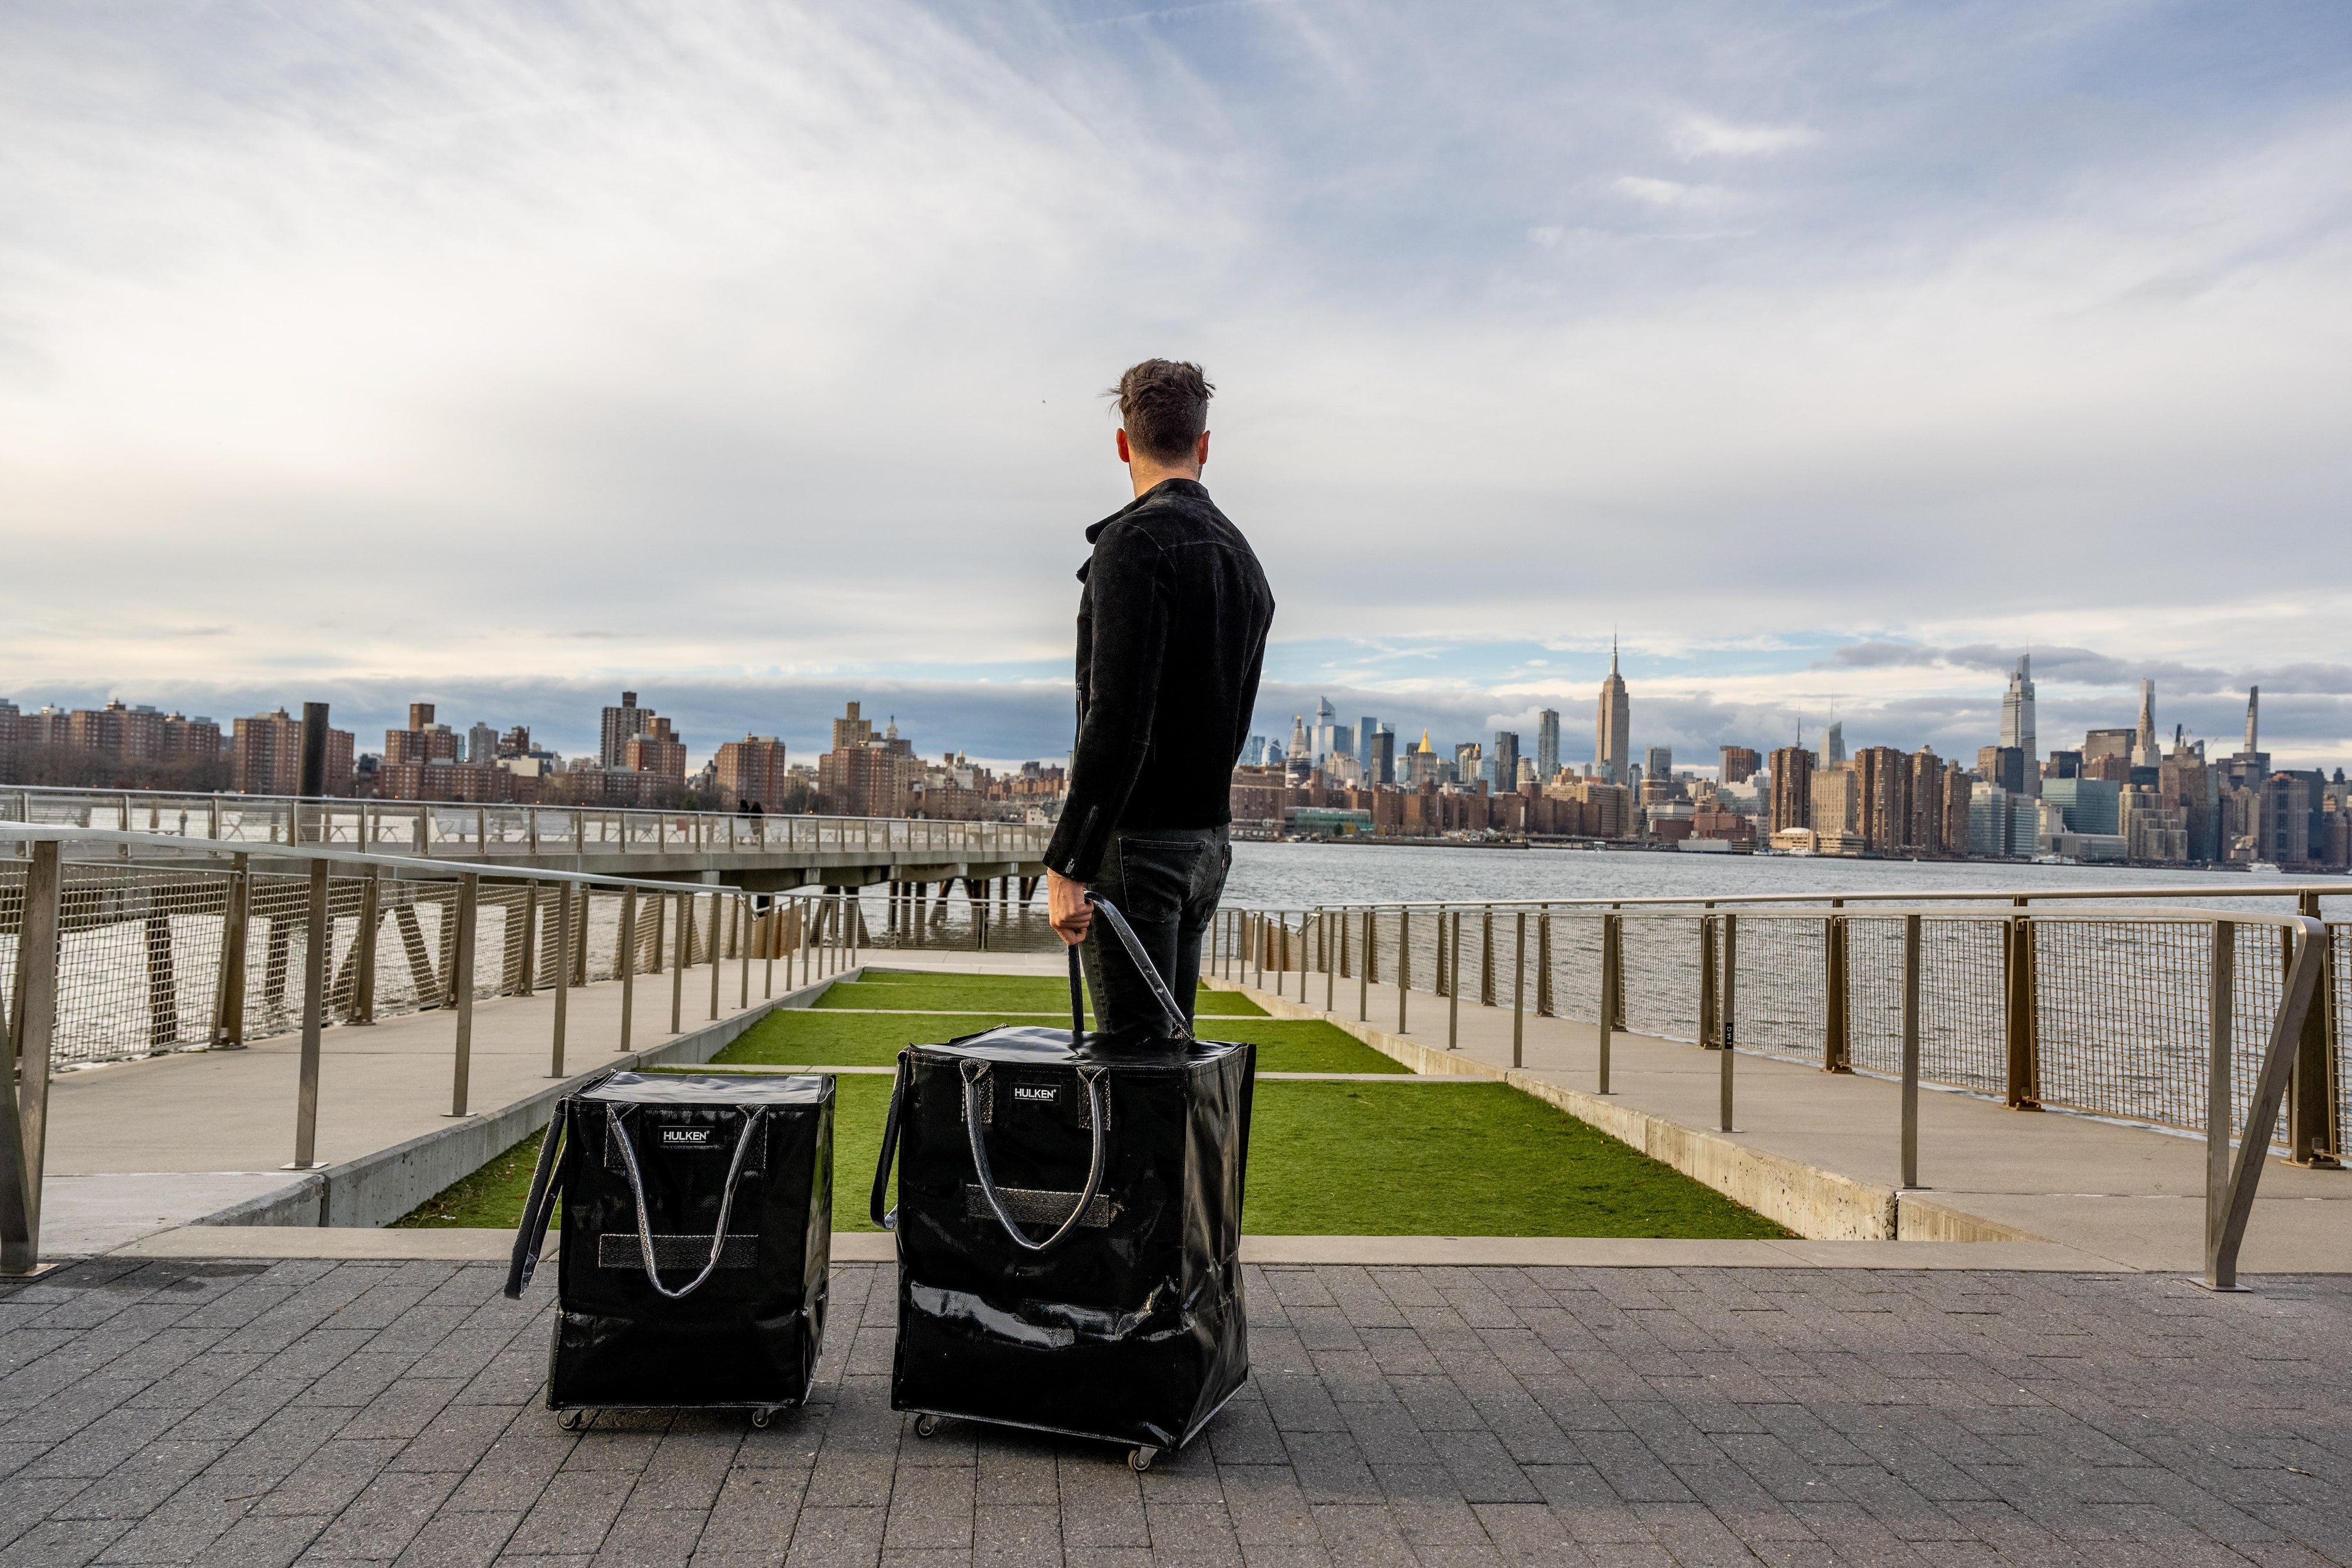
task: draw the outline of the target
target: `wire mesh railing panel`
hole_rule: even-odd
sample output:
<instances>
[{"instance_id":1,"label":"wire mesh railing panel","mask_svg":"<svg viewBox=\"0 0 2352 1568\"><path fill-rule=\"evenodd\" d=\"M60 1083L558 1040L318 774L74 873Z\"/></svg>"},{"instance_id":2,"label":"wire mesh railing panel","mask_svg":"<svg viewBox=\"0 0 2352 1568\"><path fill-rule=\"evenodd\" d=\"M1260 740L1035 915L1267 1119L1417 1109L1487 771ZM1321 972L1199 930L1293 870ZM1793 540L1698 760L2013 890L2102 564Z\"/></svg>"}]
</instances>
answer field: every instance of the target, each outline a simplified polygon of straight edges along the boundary
<instances>
[{"instance_id":1,"label":"wire mesh railing panel","mask_svg":"<svg viewBox=\"0 0 2352 1568\"><path fill-rule=\"evenodd\" d=\"M1902 918L1848 915L1843 922L1847 986L1847 1064L1858 1071L1897 1075L1902 1071L1905 924ZM1922 1072L1926 1072L1924 1041Z\"/></svg>"},{"instance_id":2,"label":"wire mesh railing panel","mask_svg":"<svg viewBox=\"0 0 2352 1568\"><path fill-rule=\"evenodd\" d=\"M59 1068L204 1047L209 1043L220 976L220 955L227 878L121 867L69 864L62 868L56 1010L52 1028L51 1060Z\"/></svg>"},{"instance_id":3,"label":"wire mesh railing panel","mask_svg":"<svg viewBox=\"0 0 2352 1568\"><path fill-rule=\"evenodd\" d=\"M1697 1040L1702 967L1700 918L1693 915L1661 915L1629 914L1621 918L1621 963L1624 993L1623 1027L1633 1033L1689 1042Z\"/></svg>"},{"instance_id":4,"label":"wire mesh railing panel","mask_svg":"<svg viewBox=\"0 0 2352 1568\"><path fill-rule=\"evenodd\" d=\"M2235 926L2231 1044L2231 1134L2243 1129L2271 1036L2284 1003L2291 946L2281 928L2241 924ZM2284 1116L2273 1134L2280 1142L2285 1137ZM2204 1120L2200 1113L2196 1124L2201 1127Z\"/></svg>"},{"instance_id":5,"label":"wire mesh railing panel","mask_svg":"<svg viewBox=\"0 0 2352 1568\"><path fill-rule=\"evenodd\" d=\"M2007 1009L2002 981L2001 925L1994 921L1922 918L1921 926L1921 1069L1923 1077L1990 1095L2005 1093Z\"/></svg>"},{"instance_id":6,"label":"wire mesh railing panel","mask_svg":"<svg viewBox=\"0 0 2352 1568\"><path fill-rule=\"evenodd\" d=\"M1795 1060L1821 1061L1826 1030L1826 919L1817 918L1743 916L1738 922L1735 981L1735 1040L1738 1048Z\"/></svg>"},{"instance_id":7,"label":"wire mesh railing panel","mask_svg":"<svg viewBox=\"0 0 2352 1568\"><path fill-rule=\"evenodd\" d=\"M2040 920L2032 923L2038 1090L2042 1103L2194 1130L2204 1127L2212 949L2211 927L2200 925L2156 922Z\"/></svg>"},{"instance_id":8,"label":"wire mesh railing panel","mask_svg":"<svg viewBox=\"0 0 2352 1568\"><path fill-rule=\"evenodd\" d=\"M1540 916L1549 929L1549 1015L1591 1023L1599 1021L1601 992L1602 916L1596 913L1552 912ZM1534 939L1539 947L1546 943L1541 927Z\"/></svg>"}]
</instances>

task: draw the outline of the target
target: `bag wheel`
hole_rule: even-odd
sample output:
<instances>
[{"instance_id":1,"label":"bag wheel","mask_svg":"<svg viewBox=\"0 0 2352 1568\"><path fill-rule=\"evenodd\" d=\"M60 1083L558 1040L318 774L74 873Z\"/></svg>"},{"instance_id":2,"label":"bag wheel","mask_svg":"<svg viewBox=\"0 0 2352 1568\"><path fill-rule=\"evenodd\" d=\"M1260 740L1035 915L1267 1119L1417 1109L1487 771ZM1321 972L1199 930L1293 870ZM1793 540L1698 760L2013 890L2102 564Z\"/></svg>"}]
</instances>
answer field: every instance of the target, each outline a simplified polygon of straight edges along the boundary
<instances>
[{"instance_id":1,"label":"bag wheel","mask_svg":"<svg viewBox=\"0 0 2352 1568\"><path fill-rule=\"evenodd\" d=\"M914 1425L914 1431L918 1437L927 1439L934 1437L940 1428L940 1418L933 1415L925 1414L919 1416Z\"/></svg>"},{"instance_id":2,"label":"bag wheel","mask_svg":"<svg viewBox=\"0 0 2352 1568\"><path fill-rule=\"evenodd\" d=\"M770 1408L754 1409L751 1416L751 1424L754 1429L767 1429L772 1423L774 1412Z\"/></svg>"},{"instance_id":3,"label":"bag wheel","mask_svg":"<svg viewBox=\"0 0 2352 1568\"><path fill-rule=\"evenodd\" d=\"M588 1418L588 1412L582 1410L571 1410L561 1413L558 1425L564 1430L574 1431L582 1429Z\"/></svg>"},{"instance_id":4,"label":"bag wheel","mask_svg":"<svg viewBox=\"0 0 2352 1568\"><path fill-rule=\"evenodd\" d=\"M1150 1447L1139 1447L1129 1450L1127 1456L1128 1466L1133 1471L1139 1474L1149 1470L1160 1450Z\"/></svg>"}]
</instances>

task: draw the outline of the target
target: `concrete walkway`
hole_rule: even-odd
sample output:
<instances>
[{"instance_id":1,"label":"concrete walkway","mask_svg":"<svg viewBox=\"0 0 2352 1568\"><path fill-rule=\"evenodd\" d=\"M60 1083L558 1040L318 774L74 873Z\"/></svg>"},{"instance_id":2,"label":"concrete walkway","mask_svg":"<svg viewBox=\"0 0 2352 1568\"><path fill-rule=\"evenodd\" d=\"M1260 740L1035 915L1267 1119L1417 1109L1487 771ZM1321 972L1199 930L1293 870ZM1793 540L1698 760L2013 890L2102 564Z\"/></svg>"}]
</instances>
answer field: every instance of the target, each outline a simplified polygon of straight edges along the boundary
<instances>
[{"instance_id":1,"label":"concrete walkway","mask_svg":"<svg viewBox=\"0 0 2352 1568\"><path fill-rule=\"evenodd\" d=\"M2352 1371L2336 1350L2352 1337L2352 1281L2310 1280L2218 1298L2165 1276L1683 1269L1245 1268L1253 1379L1193 1446L1137 1477L1109 1447L951 1423L928 1442L887 1406L897 1281L887 1265L837 1266L815 1400L757 1432L740 1415L633 1413L566 1433L542 1405L553 1294L543 1276L520 1303L501 1297L502 1267L422 1261L235 1263L108 1258L0 1292L0 1562L44 1565L513 1564L653 1568L1143 1568L1143 1564L1323 1565L1852 1564L2315 1565L2352 1561Z\"/></svg>"},{"instance_id":2,"label":"concrete walkway","mask_svg":"<svg viewBox=\"0 0 2352 1568\"><path fill-rule=\"evenodd\" d=\"M1616 1032L1612 1048L1612 1095L1597 1096L1598 1040L1593 1025L1528 1016L1524 1020L1523 1071L1507 1076L1601 1127L1651 1151L1811 1237L1885 1235L1855 1226L1900 1207L1899 1235L1939 1239L2043 1239L2125 1267L2192 1272L2201 1270L2206 1152L2204 1141L2066 1114L2018 1113L1975 1095L1924 1091L1920 1096L1919 1192L1900 1195L1900 1091L1894 1082L1736 1052L1736 1133L1717 1133L1720 1055L1686 1044ZM1342 982L1337 1012L1322 1011L1323 977L1309 980L1310 1006L1298 1003L1296 974L1287 998L1238 986L1276 1016L1324 1018L1424 1071L1505 1074L1511 1060L1512 1011L1462 1003L1458 1051L1448 1055L1446 999L1415 992L1408 1001L1406 1035L1394 1034L1398 998L1393 987L1372 987L1368 1024L1358 1021L1354 982ZM2352 1172L2304 1170L2273 1161L2264 1169L2241 1263L2252 1273L2352 1270Z\"/></svg>"},{"instance_id":3,"label":"concrete walkway","mask_svg":"<svg viewBox=\"0 0 2352 1568\"><path fill-rule=\"evenodd\" d=\"M299 1066L299 1035L258 1040L244 1051L183 1052L63 1073L51 1083L43 1229L45 1255L80 1256L283 1190L301 1177L283 1168L293 1156ZM316 1156L324 1166L340 1166L452 1127L456 1012L436 1010L392 1018L372 1026L336 1026L322 1031ZM553 993L477 1000L473 1016L467 1110L478 1116L495 1113L558 1085L551 1051ZM622 985L610 981L572 989L566 1002L565 1076L598 1070L618 1060ZM670 1034L672 974L637 977L632 1012L631 1050L644 1052L678 1038ZM769 1008L763 963L751 966L751 1007L743 1008L740 960L723 962L718 1025L740 1025ZM685 972L681 1024L688 1034L711 1027L710 967L704 964ZM777 963L779 998L792 998L786 966Z\"/></svg>"}]
</instances>

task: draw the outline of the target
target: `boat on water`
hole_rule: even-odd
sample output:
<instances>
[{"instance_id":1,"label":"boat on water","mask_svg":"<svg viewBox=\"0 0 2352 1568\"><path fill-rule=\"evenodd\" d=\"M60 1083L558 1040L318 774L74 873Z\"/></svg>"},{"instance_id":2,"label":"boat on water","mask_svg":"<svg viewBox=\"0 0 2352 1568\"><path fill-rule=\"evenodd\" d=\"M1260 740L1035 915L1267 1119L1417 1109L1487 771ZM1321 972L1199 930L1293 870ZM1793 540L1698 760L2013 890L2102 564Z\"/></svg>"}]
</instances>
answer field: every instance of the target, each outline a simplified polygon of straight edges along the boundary
<instances>
[{"instance_id":1,"label":"boat on water","mask_svg":"<svg viewBox=\"0 0 2352 1568\"><path fill-rule=\"evenodd\" d=\"M2265 862L2253 862L2248 865L2247 870L2252 874L2283 875L2282 868L2278 864Z\"/></svg>"}]
</instances>

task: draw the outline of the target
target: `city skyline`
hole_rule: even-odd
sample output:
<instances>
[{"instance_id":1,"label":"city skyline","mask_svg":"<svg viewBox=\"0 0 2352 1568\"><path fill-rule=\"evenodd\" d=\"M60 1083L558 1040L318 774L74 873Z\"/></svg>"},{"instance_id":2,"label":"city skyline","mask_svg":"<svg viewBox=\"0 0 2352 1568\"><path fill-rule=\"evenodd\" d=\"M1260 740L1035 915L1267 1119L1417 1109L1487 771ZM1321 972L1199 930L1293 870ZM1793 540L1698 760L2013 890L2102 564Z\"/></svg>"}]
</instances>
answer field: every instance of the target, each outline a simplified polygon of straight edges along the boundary
<instances>
[{"instance_id":1,"label":"city skyline","mask_svg":"<svg viewBox=\"0 0 2352 1568\"><path fill-rule=\"evenodd\" d=\"M1258 548L1281 602L1267 668L1273 686L1473 736L1587 701L1615 625L1662 745L1777 740L1836 694L1856 729L1951 749L1986 727L1973 651L2033 652L2046 730L2133 722L2132 684L2153 674L2179 718L2218 731L2231 691L2263 685L2277 754L2319 761L2352 735L2352 663L2342 652L2347 272L2351 38L2334 8L1879 8L1821 15L1690 4L1629 27L1513 0L1457 17L1398 6L999 7L905 5L583 17L496 1L445 19L327 2L301 17L236 1L137 17L23 7L0 19L0 133L11 147L0 288L0 526L27 593L0 626L0 689L20 701L144 700L231 714L316 690L373 728L419 693L454 712L551 716L565 701L477 702L486 672L548 693L662 686L690 734L781 725L804 741L845 696L958 690L989 755L1027 757L1066 745L1069 630L1085 527L1127 499L1099 389L1147 353L1200 359L1219 385L1210 489ZM1102 188L1106 143L1161 175Z\"/></svg>"}]
</instances>

